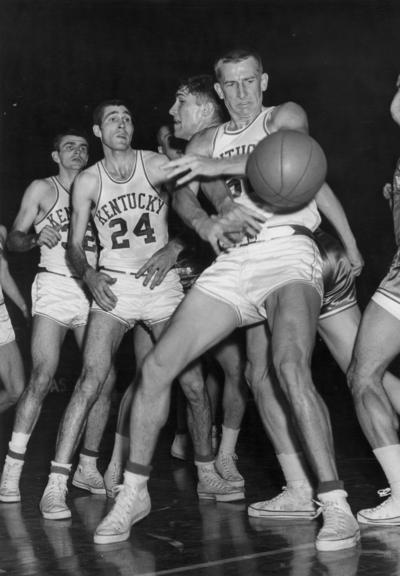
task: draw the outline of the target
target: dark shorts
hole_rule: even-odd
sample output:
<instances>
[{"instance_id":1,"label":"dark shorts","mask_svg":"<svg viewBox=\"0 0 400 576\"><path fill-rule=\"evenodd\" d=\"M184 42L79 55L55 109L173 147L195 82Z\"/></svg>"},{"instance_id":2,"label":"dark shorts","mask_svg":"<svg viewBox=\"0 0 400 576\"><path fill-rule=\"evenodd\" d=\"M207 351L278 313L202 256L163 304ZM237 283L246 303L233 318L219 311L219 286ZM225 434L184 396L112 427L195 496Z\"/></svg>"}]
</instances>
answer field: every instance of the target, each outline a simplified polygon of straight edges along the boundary
<instances>
[{"instance_id":1,"label":"dark shorts","mask_svg":"<svg viewBox=\"0 0 400 576\"><path fill-rule=\"evenodd\" d=\"M355 281L352 271L351 265L340 242L322 230L318 229L314 234L321 253L323 265L322 270L324 289L324 295L320 315L320 320L338 313L357 304Z\"/></svg>"}]
</instances>

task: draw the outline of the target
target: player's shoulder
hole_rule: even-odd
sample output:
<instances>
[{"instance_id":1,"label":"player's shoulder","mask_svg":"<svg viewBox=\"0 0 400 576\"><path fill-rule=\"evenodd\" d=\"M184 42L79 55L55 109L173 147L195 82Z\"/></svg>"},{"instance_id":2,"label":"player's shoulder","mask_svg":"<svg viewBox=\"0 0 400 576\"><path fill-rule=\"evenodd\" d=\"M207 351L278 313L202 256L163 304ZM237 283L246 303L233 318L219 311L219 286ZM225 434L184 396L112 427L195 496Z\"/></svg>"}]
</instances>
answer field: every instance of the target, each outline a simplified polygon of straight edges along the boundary
<instances>
[{"instance_id":1,"label":"player's shoulder","mask_svg":"<svg viewBox=\"0 0 400 576\"><path fill-rule=\"evenodd\" d=\"M143 162L147 165L151 165L158 166L164 164L169 161L167 156L165 154L157 152L150 150L137 150L137 154L141 154Z\"/></svg>"},{"instance_id":2,"label":"player's shoulder","mask_svg":"<svg viewBox=\"0 0 400 576\"><path fill-rule=\"evenodd\" d=\"M51 181L51 178L42 178L33 180L27 187L24 193L24 198L25 202L36 202L38 203L52 193L55 193L55 188Z\"/></svg>"},{"instance_id":3,"label":"player's shoulder","mask_svg":"<svg viewBox=\"0 0 400 576\"><path fill-rule=\"evenodd\" d=\"M82 186L87 187L97 186L100 179L99 171L96 163L80 172L75 178L74 183L74 189L78 186Z\"/></svg>"},{"instance_id":4,"label":"player's shoulder","mask_svg":"<svg viewBox=\"0 0 400 576\"><path fill-rule=\"evenodd\" d=\"M308 122L307 115L303 107L297 103L292 101L289 101L274 107L270 115L269 124L271 131L276 131L280 129L291 129L295 130L308 131Z\"/></svg>"},{"instance_id":5,"label":"player's shoulder","mask_svg":"<svg viewBox=\"0 0 400 576\"><path fill-rule=\"evenodd\" d=\"M190 140L186 148L186 153L190 153L190 152L207 155L210 151L211 152L214 139L217 128L215 125L211 127L205 128L196 133Z\"/></svg>"},{"instance_id":6,"label":"player's shoulder","mask_svg":"<svg viewBox=\"0 0 400 576\"><path fill-rule=\"evenodd\" d=\"M5 242L7 237L7 230L5 226L0 224L0 248L5 246Z\"/></svg>"}]
</instances>

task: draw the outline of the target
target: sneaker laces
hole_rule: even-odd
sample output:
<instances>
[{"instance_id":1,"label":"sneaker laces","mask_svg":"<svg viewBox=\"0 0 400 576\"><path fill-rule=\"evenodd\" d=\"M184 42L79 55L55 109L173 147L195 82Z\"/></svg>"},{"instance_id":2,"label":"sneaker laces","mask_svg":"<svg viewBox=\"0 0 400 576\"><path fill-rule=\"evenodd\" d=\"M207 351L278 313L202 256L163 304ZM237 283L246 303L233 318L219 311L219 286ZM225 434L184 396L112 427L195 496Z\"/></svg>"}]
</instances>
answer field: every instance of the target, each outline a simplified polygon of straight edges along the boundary
<instances>
[{"instance_id":1,"label":"sneaker laces","mask_svg":"<svg viewBox=\"0 0 400 576\"><path fill-rule=\"evenodd\" d=\"M124 484L116 485L113 490L117 496L113 507L109 514L106 516L101 524L114 529L124 528L126 524L130 522L132 509L135 503L134 495L138 491L134 488ZM134 497L129 498L130 495Z\"/></svg>"},{"instance_id":2,"label":"sneaker laces","mask_svg":"<svg viewBox=\"0 0 400 576\"><path fill-rule=\"evenodd\" d=\"M67 485L65 480L62 475L56 474L51 480L46 488L44 497L51 506L54 502L61 499L65 500L65 497L68 491Z\"/></svg>"},{"instance_id":3,"label":"sneaker laces","mask_svg":"<svg viewBox=\"0 0 400 576\"><path fill-rule=\"evenodd\" d=\"M116 489L121 487L122 485L120 484L122 469L120 465L114 462L108 469L106 473L104 478L110 481L106 487L109 491L111 490L114 494L118 490ZM104 479L104 483L106 486L106 482ZM110 486L111 483L111 488Z\"/></svg>"},{"instance_id":4,"label":"sneaker laces","mask_svg":"<svg viewBox=\"0 0 400 576\"><path fill-rule=\"evenodd\" d=\"M322 530L325 530L337 533L342 529L340 528L345 528L344 522L345 518L344 514L348 515L347 511L337 503L332 501L328 502L322 502L317 500L313 500L317 505L318 507L315 514L315 519L322 514L324 514L324 524Z\"/></svg>"},{"instance_id":5,"label":"sneaker laces","mask_svg":"<svg viewBox=\"0 0 400 576\"><path fill-rule=\"evenodd\" d=\"M11 459L7 459L4 468L3 473L1 479L1 488L8 488L10 483L14 483L19 480L22 468L22 463L18 460Z\"/></svg>"},{"instance_id":6,"label":"sneaker laces","mask_svg":"<svg viewBox=\"0 0 400 576\"><path fill-rule=\"evenodd\" d=\"M208 470L203 472L201 480L204 484L205 483L212 488L221 489L225 489L228 487L232 487L223 478L218 475L218 473L211 470Z\"/></svg>"},{"instance_id":7,"label":"sneaker laces","mask_svg":"<svg viewBox=\"0 0 400 576\"><path fill-rule=\"evenodd\" d=\"M95 465L80 465L80 469L79 472L83 475L93 484L101 485L102 488L103 486L103 480L100 473Z\"/></svg>"},{"instance_id":8,"label":"sneaker laces","mask_svg":"<svg viewBox=\"0 0 400 576\"><path fill-rule=\"evenodd\" d=\"M235 463L238 459L238 456L234 453L230 454L222 452L218 455L218 459L224 470L225 471L229 474L238 475L236 476L240 475Z\"/></svg>"},{"instance_id":9,"label":"sneaker laces","mask_svg":"<svg viewBox=\"0 0 400 576\"><path fill-rule=\"evenodd\" d=\"M387 488L381 489L377 491L378 497L383 498L391 496L391 488L389 487ZM385 507L391 500L391 498L388 498L376 506L371 509L375 511L379 510Z\"/></svg>"}]
</instances>

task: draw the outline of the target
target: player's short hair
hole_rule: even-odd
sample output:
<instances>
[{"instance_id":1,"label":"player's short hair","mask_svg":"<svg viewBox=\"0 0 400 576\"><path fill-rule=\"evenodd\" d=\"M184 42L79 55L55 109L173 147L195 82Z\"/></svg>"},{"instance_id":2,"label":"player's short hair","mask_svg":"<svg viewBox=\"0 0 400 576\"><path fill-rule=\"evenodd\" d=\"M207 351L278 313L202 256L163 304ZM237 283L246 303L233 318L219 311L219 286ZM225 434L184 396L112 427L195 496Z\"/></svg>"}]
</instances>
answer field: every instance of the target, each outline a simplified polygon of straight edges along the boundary
<instances>
[{"instance_id":1,"label":"player's short hair","mask_svg":"<svg viewBox=\"0 0 400 576\"><path fill-rule=\"evenodd\" d=\"M88 144L88 136L85 132L85 131L73 128L69 128L64 130L60 132L54 137L52 145L52 151L56 151L59 152L60 150L60 146L62 139L66 136L77 136L83 138Z\"/></svg>"},{"instance_id":2,"label":"player's short hair","mask_svg":"<svg viewBox=\"0 0 400 576\"><path fill-rule=\"evenodd\" d=\"M124 106L133 120L133 115L129 107L125 101L118 99L108 99L110 100L105 100L100 103L96 107L93 112L93 124L100 126L103 118L105 108L109 106Z\"/></svg>"},{"instance_id":3,"label":"player's short hair","mask_svg":"<svg viewBox=\"0 0 400 576\"><path fill-rule=\"evenodd\" d=\"M255 50L251 48L247 47L240 47L232 49L226 52L216 59L214 65L214 69L215 75L218 81L220 78L220 69L222 64L229 63L236 63L244 60L248 58L253 57L257 62L259 69L260 73L264 72L263 71L263 66L261 57L259 53Z\"/></svg>"},{"instance_id":4,"label":"player's short hair","mask_svg":"<svg viewBox=\"0 0 400 576\"><path fill-rule=\"evenodd\" d=\"M197 98L200 102L210 102L214 107L216 114L222 117L222 108L214 88L214 81L212 75L206 74L192 76L181 79L178 89L186 90Z\"/></svg>"}]
</instances>

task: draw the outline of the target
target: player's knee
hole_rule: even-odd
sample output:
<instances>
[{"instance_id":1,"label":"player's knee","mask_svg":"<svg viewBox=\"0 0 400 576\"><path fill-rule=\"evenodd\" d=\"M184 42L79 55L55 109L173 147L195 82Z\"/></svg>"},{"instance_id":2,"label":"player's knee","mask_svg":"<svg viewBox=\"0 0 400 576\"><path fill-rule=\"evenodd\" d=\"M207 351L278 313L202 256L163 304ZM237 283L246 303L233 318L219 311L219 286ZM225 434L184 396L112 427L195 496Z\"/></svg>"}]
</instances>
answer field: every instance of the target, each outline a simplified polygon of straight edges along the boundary
<instances>
[{"instance_id":1,"label":"player's knee","mask_svg":"<svg viewBox=\"0 0 400 576\"><path fill-rule=\"evenodd\" d=\"M54 373L44 366L38 365L40 366L34 366L32 370L30 380L28 386L30 394L34 396L39 400L44 399L50 388L53 381Z\"/></svg>"},{"instance_id":2,"label":"player's knee","mask_svg":"<svg viewBox=\"0 0 400 576\"><path fill-rule=\"evenodd\" d=\"M204 394L205 390L204 381L200 372L194 371L196 372L190 371L190 372L182 374L179 380L186 398L191 402L194 402L204 398Z\"/></svg>"},{"instance_id":3,"label":"player's knee","mask_svg":"<svg viewBox=\"0 0 400 576\"><path fill-rule=\"evenodd\" d=\"M83 368L81 375L75 387L75 393L79 394L87 400L92 401L96 400L100 394L107 375L107 370L101 371L95 366L87 364Z\"/></svg>"},{"instance_id":4,"label":"player's knee","mask_svg":"<svg viewBox=\"0 0 400 576\"><path fill-rule=\"evenodd\" d=\"M288 394L293 395L298 395L300 391L306 391L310 388L311 378L311 372L310 365L306 357L300 355L296 356L285 356L280 359L274 359L274 366L279 383Z\"/></svg>"},{"instance_id":5,"label":"player's knee","mask_svg":"<svg viewBox=\"0 0 400 576\"><path fill-rule=\"evenodd\" d=\"M368 391L370 389L375 387L375 383L381 381L384 371L376 367L374 368L365 362L363 363L357 361L357 359L353 359L346 374L347 382L349 388L355 400L361 399Z\"/></svg>"},{"instance_id":6,"label":"player's knee","mask_svg":"<svg viewBox=\"0 0 400 576\"><path fill-rule=\"evenodd\" d=\"M147 390L151 389L156 390L172 384L172 381L176 374L171 374L168 365L161 360L151 351L144 360L141 367L139 375L140 385Z\"/></svg>"}]
</instances>

